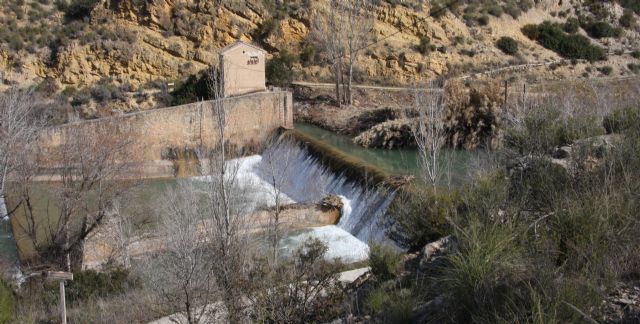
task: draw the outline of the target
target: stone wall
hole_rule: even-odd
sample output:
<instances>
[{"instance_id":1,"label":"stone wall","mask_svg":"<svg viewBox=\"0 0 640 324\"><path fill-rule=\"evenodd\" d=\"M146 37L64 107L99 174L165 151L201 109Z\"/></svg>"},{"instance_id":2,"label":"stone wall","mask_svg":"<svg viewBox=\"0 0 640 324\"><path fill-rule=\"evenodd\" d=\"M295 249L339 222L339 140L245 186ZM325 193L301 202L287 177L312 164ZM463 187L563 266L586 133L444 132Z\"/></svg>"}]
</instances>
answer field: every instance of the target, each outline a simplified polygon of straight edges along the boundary
<instances>
[{"instance_id":1,"label":"stone wall","mask_svg":"<svg viewBox=\"0 0 640 324\"><path fill-rule=\"evenodd\" d=\"M200 146L211 148L216 146L218 134L212 100L184 105L158 109L112 117L67 124L51 129L43 139L43 148L52 157L65 141L65 136L112 136L129 137L132 141L127 147L127 162L146 165L143 171L147 177L158 176L167 176L176 152L186 152ZM271 133L280 127L293 128L292 93L281 91L256 93L223 99L226 113L225 136L230 146L243 150L260 147Z\"/></svg>"}]
</instances>

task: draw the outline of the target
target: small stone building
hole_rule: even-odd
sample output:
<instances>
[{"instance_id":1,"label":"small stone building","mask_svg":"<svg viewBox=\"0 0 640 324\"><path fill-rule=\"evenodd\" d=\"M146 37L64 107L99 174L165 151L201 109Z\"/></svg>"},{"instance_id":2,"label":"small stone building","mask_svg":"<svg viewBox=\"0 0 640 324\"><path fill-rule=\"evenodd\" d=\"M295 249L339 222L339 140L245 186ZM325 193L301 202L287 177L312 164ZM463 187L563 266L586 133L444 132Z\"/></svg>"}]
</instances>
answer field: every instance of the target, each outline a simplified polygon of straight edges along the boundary
<instances>
[{"instance_id":1,"label":"small stone building","mask_svg":"<svg viewBox=\"0 0 640 324\"><path fill-rule=\"evenodd\" d=\"M266 51L261 48L238 40L236 43L224 47L220 52L220 64L223 74L224 96L227 97L266 90L265 79L265 69Z\"/></svg>"}]
</instances>

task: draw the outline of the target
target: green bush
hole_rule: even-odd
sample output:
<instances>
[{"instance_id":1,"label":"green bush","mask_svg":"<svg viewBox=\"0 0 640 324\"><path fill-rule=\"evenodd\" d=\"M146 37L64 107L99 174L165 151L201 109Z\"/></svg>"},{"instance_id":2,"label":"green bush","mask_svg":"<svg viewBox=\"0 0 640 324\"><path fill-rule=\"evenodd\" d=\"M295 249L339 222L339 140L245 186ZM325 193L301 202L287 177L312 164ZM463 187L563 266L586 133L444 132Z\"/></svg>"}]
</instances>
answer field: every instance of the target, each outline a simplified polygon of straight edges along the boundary
<instances>
[{"instance_id":1,"label":"green bush","mask_svg":"<svg viewBox=\"0 0 640 324\"><path fill-rule=\"evenodd\" d=\"M514 39L510 37L502 37L496 42L496 46L502 51L506 54L510 55L514 55L518 53L519 47L519 46L518 42Z\"/></svg>"},{"instance_id":2,"label":"green bush","mask_svg":"<svg viewBox=\"0 0 640 324\"><path fill-rule=\"evenodd\" d=\"M613 72L613 68L610 66L602 66L604 67L600 67L596 69L604 75L609 76Z\"/></svg>"},{"instance_id":3,"label":"green bush","mask_svg":"<svg viewBox=\"0 0 640 324\"><path fill-rule=\"evenodd\" d=\"M270 60L266 64L266 78L268 82L274 85L279 86L288 86L293 80L293 71L292 66L295 60L295 58L286 50L282 50Z\"/></svg>"},{"instance_id":4,"label":"green bush","mask_svg":"<svg viewBox=\"0 0 640 324\"><path fill-rule=\"evenodd\" d=\"M376 276L379 280L384 281L394 278L401 263L402 255L391 247L384 245L374 244L370 246L369 259L369 264L372 274Z\"/></svg>"},{"instance_id":5,"label":"green bush","mask_svg":"<svg viewBox=\"0 0 640 324\"><path fill-rule=\"evenodd\" d=\"M396 323L400 324L407 323L411 323L413 319L413 310L415 306L415 302L413 292L408 289L403 289L378 287L369 292L366 298L365 303L366 308L376 316L374 323Z\"/></svg>"},{"instance_id":6,"label":"green bush","mask_svg":"<svg viewBox=\"0 0 640 324\"><path fill-rule=\"evenodd\" d=\"M580 23L578 19L576 18L569 18L562 26L564 31L568 33L573 34L578 32L580 28Z\"/></svg>"},{"instance_id":7,"label":"green bush","mask_svg":"<svg viewBox=\"0 0 640 324\"><path fill-rule=\"evenodd\" d=\"M185 81L177 82L173 92L171 92L171 97L170 104L175 106L195 102L201 100L208 100L213 98L213 94L211 93L209 71L203 71L198 74L189 76Z\"/></svg>"},{"instance_id":8,"label":"green bush","mask_svg":"<svg viewBox=\"0 0 640 324\"><path fill-rule=\"evenodd\" d=\"M626 9L625 9L623 14L619 19L619 21L620 25L626 28L632 28L636 23L636 19L634 14L632 10Z\"/></svg>"},{"instance_id":9,"label":"green bush","mask_svg":"<svg viewBox=\"0 0 640 324\"><path fill-rule=\"evenodd\" d=\"M15 300L13 291L11 288L4 280L0 279L0 324L8 323L11 321L15 303Z\"/></svg>"},{"instance_id":10,"label":"green bush","mask_svg":"<svg viewBox=\"0 0 640 324\"><path fill-rule=\"evenodd\" d=\"M628 63L627 68L632 72L636 74L640 73L640 64L632 63Z\"/></svg>"},{"instance_id":11,"label":"green bush","mask_svg":"<svg viewBox=\"0 0 640 324\"><path fill-rule=\"evenodd\" d=\"M640 14L640 1L636 0L619 0L619 3L625 8L631 10L637 14Z\"/></svg>"},{"instance_id":12,"label":"green bush","mask_svg":"<svg viewBox=\"0 0 640 324\"><path fill-rule=\"evenodd\" d=\"M498 225L488 225L484 226L476 223L460 235L465 238L461 241L460 251L448 257L450 265L437 280L442 281L442 292L450 295L450 302L446 311L453 322L462 323L479 322L495 322L494 317L513 312L515 305L521 304L525 296L522 283L529 277L522 248L515 242L513 232Z\"/></svg>"},{"instance_id":13,"label":"green bush","mask_svg":"<svg viewBox=\"0 0 640 324\"><path fill-rule=\"evenodd\" d=\"M608 23L602 21L598 21L587 25L585 28L586 31L591 37L596 38L614 37L619 38L622 34L622 29L614 27Z\"/></svg>"},{"instance_id":14,"label":"green bush","mask_svg":"<svg viewBox=\"0 0 640 324\"><path fill-rule=\"evenodd\" d=\"M634 130L632 129L640 130L640 108L636 107L626 107L628 108L618 109L614 111L603 119L603 126L607 134L617 133L621 133L627 130Z\"/></svg>"},{"instance_id":15,"label":"green bush","mask_svg":"<svg viewBox=\"0 0 640 324\"><path fill-rule=\"evenodd\" d=\"M81 20L90 16L91 12L94 8L98 1L99 0L72 0L69 2L62 0L57 0L56 4L59 10L63 11L65 13L65 17L69 20Z\"/></svg>"},{"instance_id":16,"label":"green bush","mask_svg":"<svg viewBox=\"0 0 640 324\"><path fill-rule=\"evenodd\" d=\"M431 47L432 47L430 38L425 36L424 36L420 38L420 42L418 46L417 47L418 50L421 54L426 55L430 53L431 51Z\"/></svg>"},{"instance_id":17,"label":"green bush","mask_svg":"<svg viewBox=\"0 0 640 324\"><path fill-rule=\"evenodd\" d=\"M536 41L541 45L546 48L554 51L566 58L573 59L584 59L592 61L599 60L605 60L607 55L604 49L600 47L591 44L590 39L578 34L568 34L563 31L560 25L549 22L545 22L539 25L527 25L522 28L522 32L529 38Z\"/></svg>"},{"instance_id":18,"label":"green bush","mask_svg":"<svg viewBox=\"0 0 640 324\"><path fill-rule=\"evenodd\" d=\"M310 66L315 64L318 59L318 53L315 47L311 46L307 46L305 47L304 47L300 54L300 62L305 66Z\"/></svg>"},{"instance_id":19,"label":"green bush","mask_svg":"<svg viewBox=\"0 0 640 324\"><path fill-rule=\"evenodd\" d=\"M500 5L496 4L491 4L487 9L487 13L488 13L493 16L497 17L501 17L504 12L502 7Z\"/></svg>"},{"instance_id":20,"label":"green bush","mask_svg":"<svg viewBox=\"0 0 640 324\"><path fill-rule=\"evenodd\" d=\"M461 205L459 194L454 191L449 191L445 189L438 189L413 187L402 192L397 195L389 211L391 217L395 220L399 231L398 240L407 246L413 249L420 249L426 244L450 234L451 228L447 218L456 214Z\"/></svg>"},{"instance_id":21,"label":"green bush","mask_svg":"<svg viewBox=\"0 0 640 324\"><path fill-rule=\"evenodd\" d=\"M92 270L81 271L74 273L74 280L69 282L67 286L67 295L70 302L74 303L87 300L91 298L100 297L104 297L122 294L131 289L140 286L140 282L129 274L128 270L119 269L109 272L99 272Z\"/></svg>"}]
</instances>

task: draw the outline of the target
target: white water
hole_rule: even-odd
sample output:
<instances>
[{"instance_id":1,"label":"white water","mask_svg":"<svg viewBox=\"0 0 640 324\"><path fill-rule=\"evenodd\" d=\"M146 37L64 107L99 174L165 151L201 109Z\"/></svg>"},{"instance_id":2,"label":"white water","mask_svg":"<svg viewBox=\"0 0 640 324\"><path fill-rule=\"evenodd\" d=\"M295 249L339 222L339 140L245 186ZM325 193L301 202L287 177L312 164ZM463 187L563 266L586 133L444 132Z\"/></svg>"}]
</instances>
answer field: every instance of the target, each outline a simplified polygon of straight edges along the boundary
<instances>
[{"instance_id":1,"label":"white water","mask_svg":"<svg viewBox=\"0 0 640 324\"><path fill-rule=\"evenodd\" d=\"M0 221L3 220L8 220L8 213L3 195L0 195Z\"/></svg>"},{"instance_id":2,"label":"white water","mask_svg":"<svg viewBox=\"0 0 640 324\"><path fill-rule=\"evenodd\" d=\"M272 184L262 178L256 173L257 167L262 161L262 157L258 155L254 155L246 157L227 161L226 165L231 175L229 176L235 176L235 180L239 187L238 191L245 195L243 202L247 204L245 211L251 212L263 207L273 207L276 203L276 190ZM279 195L281 204L288 204L296 202L281 191ZM210 181L210 176L201 176L192 178L199 181Z\"/></svg>"},{"instance_id":3,"label":"white water","mask_svg":"<svg viewBox=\"0 0 640 324\"><path fill-rule=\"evenodd\" d=\"M327 226L312 228L301 234L289 237L282 240L281 247L285 255L292 252L293 248L302 246L308 240L312 238L320 239L327 247L327 251L325 255L325 259L332 260L338 259L347 263L362 261L368 258L369 249L368 245L354 237L354 236L342 229L332 224Z\"/></svg>"},{"instance_id":4,"label":"white water","mask_svg":"<svg viewBox=\"0 0 640 324\"><path fill-rule=\"evenodd\" d=\"M383 188L372 189L364 187L357 183L352 182L340 174L336 174L322 164L296 143L287 140L283 140L271 146L263 153L263 157L274 157L272 163L263 160L263 163L257 164L259 177L264 178L270 169L268 165L279 165L287 170L280 173L287 175L287 180L281 190L296 202L316 202L328 195L337 195L342 199L343 205L342 216L337 226L353 235L363 242L385 240L385 228L387 228L383 217L396 194Z\"/></svg>"},{"instance_id":5,"label":"white water","mask_svg":"<svg viewBox=\"0 0 640 324\"><path fill-rule=\"evenodd\" d=\"M246 195L243 200L249 212L262 207L271 207L275 205L275 189L272 183L274 173L280 182L281 203L314 203L329 195L338 195L343 203L341 219L337 225L326 226L308 229L303 233L283 239L280 247L289 251L302 245L304 241L310 238L316 238L324 242L328 247L326 258L331 259L339 258L346 262L364 261L368 256L368 242L388 241L385 234L385 227L384 216L396 193L381 188L377 189L366 188L349 180L340 174L336 174L323 165L295 142L283 140L267 148L262 156L256 155L227 161L229 169L234 170L238 185ZM200 181L208 181L209 177L195 177Z\"/></svg>"}]
</instances>

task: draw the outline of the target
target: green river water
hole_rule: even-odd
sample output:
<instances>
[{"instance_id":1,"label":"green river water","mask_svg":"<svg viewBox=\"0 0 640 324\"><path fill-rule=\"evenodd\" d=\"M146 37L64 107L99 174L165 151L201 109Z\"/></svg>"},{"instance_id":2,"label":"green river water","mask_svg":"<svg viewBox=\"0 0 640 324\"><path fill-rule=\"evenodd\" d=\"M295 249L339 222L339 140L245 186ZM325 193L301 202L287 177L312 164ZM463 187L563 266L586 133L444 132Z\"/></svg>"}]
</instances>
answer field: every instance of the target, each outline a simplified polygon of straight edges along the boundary
<instances>
[{"instance_id":1,"label":"green river water","mask_svg":"<svg viewBox=\"0 0 640 324\"><path fill-rule=\"evenodd\" d=\"M353 143L353 139L351 137L334 133L311 124L301 123L295 123L295 129L310 137L319 140L348 155L354 156L394 175L412 175L418 180L422 178L418 167L418 155L416 149L395 149L393 150L365 148ZM439 184L445 186L449 184L456 186L465 183L469 178L469 174L475 164L487 158L483 151L469 151L445 149L441 151L440 159L441 165L450 165L442 170L449 175L444 176L439 180Z\"/></svg>"}]
</instances>

